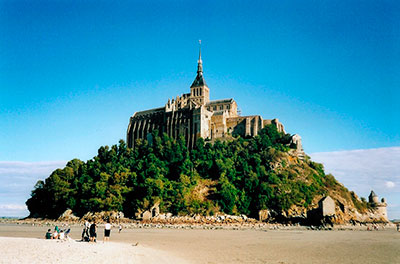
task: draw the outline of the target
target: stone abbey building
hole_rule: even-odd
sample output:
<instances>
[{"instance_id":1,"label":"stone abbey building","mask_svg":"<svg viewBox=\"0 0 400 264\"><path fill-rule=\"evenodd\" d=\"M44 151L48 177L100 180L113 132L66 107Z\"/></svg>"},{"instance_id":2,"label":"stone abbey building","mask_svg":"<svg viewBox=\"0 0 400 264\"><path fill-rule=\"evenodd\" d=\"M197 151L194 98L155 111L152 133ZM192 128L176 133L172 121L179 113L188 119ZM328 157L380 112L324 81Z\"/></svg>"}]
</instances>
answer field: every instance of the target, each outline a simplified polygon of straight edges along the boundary
<instances>
[{"instance_id":1,"label":"stone abbey building","mask_svg":"<svg viewBox=\"0 0 400 264\"><path fill-rule=\"evenodd\" d=\"M192 148L200 137L210 140L227 137L231 135L250 136L256 136L262 128L268 124L274 124L280 132L284 132L284 126L276 119L263 119L260 115L246 116L239 116L237 109L237 104L234 99L210 100L210 90L203 76L203 69L200 48L197 70L197 74L195 79L190 87L190 92L177 97L171 100L169 99L165 105L161 107L143 111L137 112L131 117L127 131L127 141L128 147L133 147L136 139L147 139L150 134L153 130L157 130L161 133L166 133L173 138L177 138L182 135L186 140L188 148ZM297 145L301 150L300 136L295 135L291 138Z\"/></svg>"}]
</instances>

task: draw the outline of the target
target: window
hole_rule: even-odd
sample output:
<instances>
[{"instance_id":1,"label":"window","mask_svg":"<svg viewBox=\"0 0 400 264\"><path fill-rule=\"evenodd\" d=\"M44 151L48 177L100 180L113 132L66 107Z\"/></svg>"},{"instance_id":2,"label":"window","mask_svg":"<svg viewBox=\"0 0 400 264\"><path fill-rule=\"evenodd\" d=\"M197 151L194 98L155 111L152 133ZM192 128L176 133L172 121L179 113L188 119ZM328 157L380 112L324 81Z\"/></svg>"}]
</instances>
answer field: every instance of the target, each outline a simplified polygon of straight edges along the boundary
<instances>
[{"instance_id":1,"label":"window","mask_svg":"<svg viewBox=\"0 0 400 264\"><path fill-rule=\"evenodd\" d=\"M218 109L217 108L216 106L213 106L213 109L214 111Z\"/></svg>"},{"instance_id":2,"label":"window","mask_svg":"<svg viewBox=\"0 0 400 264\"><path fill-rule=\"evenodd\" d=\"M226 109L230 109L230 105L226 105Z\"/></svg>"},{"instance_id":3,"label":"window","mask_svg":"<svg viewBox=\"0 0 400 264\"><path fill-rule=\"evenodd\" d=\"M220 108L220 110L223 110L223 105L221 105Z\"/></svg>"}]
</instances>

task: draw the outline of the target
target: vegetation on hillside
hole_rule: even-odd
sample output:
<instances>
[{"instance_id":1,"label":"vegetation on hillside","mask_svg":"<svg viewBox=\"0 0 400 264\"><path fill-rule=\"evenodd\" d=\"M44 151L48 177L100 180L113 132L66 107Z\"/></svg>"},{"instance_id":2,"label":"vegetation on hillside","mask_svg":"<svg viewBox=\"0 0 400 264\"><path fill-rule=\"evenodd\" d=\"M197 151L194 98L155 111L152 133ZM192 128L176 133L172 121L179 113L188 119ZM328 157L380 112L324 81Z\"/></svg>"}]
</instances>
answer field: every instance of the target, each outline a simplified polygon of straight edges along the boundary
<instances>
[{"instance_id":1,"label":"vegetation on hillside","mask_svg":"<svg viewBox=\"0 0 400 264\"><path fill-rule=\"evenodd\" d=\"M118 145L100 147L97 156L86 162L76 159L69 161L65 168L56 170L44 181L39 181L35 186L30 197L26 203L32 217L56 218L69 207L78 217L88 212L109 211L123 211L126 216L133 217L138 210L146 209L159 201L161 211L176 214L189 214L196 213L204 215L211 215L217 212L224 212L228 214L243 214L255 217L260 209L269 209L278 212L288 210L292 205L308 207L316 195L324 195L330 187L348 193L346 189L336 181L332 175L325 175L322 165L309 161L299 161L296 157L288 158L290 135L277 132L275 126L271 125L263 129L258 136L250 138L237 138L229 141L205 143L203 139L199 139L194 150L188 151L184 139L174 140L164 134L160 135L155 130L151 141L137 140L134 148L128 148L122 139Z\"/></svg>"}]
</instances>

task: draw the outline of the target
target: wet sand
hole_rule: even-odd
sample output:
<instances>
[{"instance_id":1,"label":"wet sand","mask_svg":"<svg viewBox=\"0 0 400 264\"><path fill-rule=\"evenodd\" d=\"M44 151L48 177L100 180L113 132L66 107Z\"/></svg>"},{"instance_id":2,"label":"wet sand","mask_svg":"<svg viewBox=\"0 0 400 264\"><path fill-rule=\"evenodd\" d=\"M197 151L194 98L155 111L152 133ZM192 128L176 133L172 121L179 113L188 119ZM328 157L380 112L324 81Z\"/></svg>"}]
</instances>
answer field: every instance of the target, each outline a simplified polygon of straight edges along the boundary
<instances>
[{"instance_id":1,"label":"wet sand","mask_svg":"<svg viewBox=\"0 0 400 264\"><path fill-rule=\"evenodd\" d=\"M323 231L301 230L272 230L268 231L252 230L227 230L177 229L123 229L120 234L115 227L111 233L111 241L131 245L137 242L144 249L152 250L161 256L171 259L177 258L189 263L319 263L400 263L400 232L396 232L393 228L375 231ZM8 224L0 224L0 237L19 237L42 238L49 227ZM81 238L81 227L72 227L71 237L77 240ZM99 228L98 242L103 240L103 228ZM101 243L97 243L94 247L104 245ZM141 263L154 263L154 259L148 262ZM134 250L129 254L136 254ZM80 242L79 244L89 244Z\"/></svg>"}]
</instances>

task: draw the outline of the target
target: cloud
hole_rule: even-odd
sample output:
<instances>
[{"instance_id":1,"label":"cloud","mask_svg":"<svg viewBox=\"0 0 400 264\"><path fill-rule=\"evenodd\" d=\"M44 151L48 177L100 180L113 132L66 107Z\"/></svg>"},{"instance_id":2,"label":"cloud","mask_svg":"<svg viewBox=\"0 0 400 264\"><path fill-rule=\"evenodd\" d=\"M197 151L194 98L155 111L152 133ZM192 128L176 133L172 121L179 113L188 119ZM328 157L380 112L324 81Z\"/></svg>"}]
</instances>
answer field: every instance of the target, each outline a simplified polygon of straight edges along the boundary
<instances>
[{"instance_id":1,"label":"cloud","mask_svg":"<svg viewBox=\"0 0 400 264\"><path fill-rule=\"evenodd\" d=\"M28 215L29 213L25 204L0 204L0 216L7 217L24 217Z\"/></svg>"},{"instance_id":2,"label":"cloud","mask_svg":"<svg viewBox=\"0 0 400 264\"><path fill-rule=\"evenodd\" d=\"M0 177L4 175L9 175L18 176L23 178L25 177L29 177L33 175L42 175L48 173L52 171L56 168L63 167L66 165L66 161L55 161L35 162L31 162L9 161L0 161Z\"/></svg>"},{"instance_id":3,"label":"cloud","mask_svg":"<svg viewBox=\"0 0 400 264\"><path fill-rule=\"evenodd\" d=\"M26 209L26 205L16 204L0 204L0 209L16 210L24 210Z\"/></svg>"},{"instance_id":4,"label":"cloud","mask_svg":"<svg viewBox=\"0 0 400 264\"><path fill-rule=\"evenodd\" d=\"M391 181L386 181L385 185L386 185L387 188L393 188L397 185L393 182Z\"/></svg>"},{"instance_id":5,"label":"cloud","mask_svg":"<svg viewBox=\"0 0 400 264\"><path fill-rule=\"evenodd\" d=\"M20 217L27 216L29 213L25 205L25 201L29 198L34 186L38 180L43 180L49 176L54 169L65 167L67 161L54 161L32 162L8 161L0 161L0 216L13 216Z\"/></svg>"},{"instance_id":6,"label":"cloud","mask_svg":"<svg viewBox=\"0 0 400 264\"><path fill-rule=\"evenodd\" d=\"M372 189L381 197L385 197L389 203L388 212L390 218L400 218L400 188L395 188L400 185L400 168L399 164L400 158L400 147L390 147L388 148L382 148L358 150L340 151L330 152L314 153L310 155L313 160L324 164L326 173L331 173L342 183L349 189L354 191L360 196L367 197Z\"/></svg>"}]
</instances>

